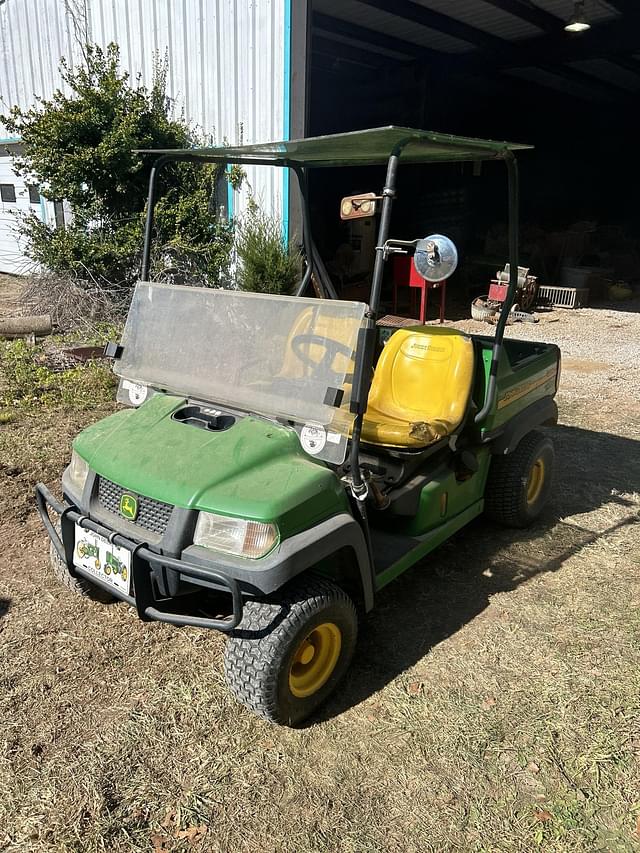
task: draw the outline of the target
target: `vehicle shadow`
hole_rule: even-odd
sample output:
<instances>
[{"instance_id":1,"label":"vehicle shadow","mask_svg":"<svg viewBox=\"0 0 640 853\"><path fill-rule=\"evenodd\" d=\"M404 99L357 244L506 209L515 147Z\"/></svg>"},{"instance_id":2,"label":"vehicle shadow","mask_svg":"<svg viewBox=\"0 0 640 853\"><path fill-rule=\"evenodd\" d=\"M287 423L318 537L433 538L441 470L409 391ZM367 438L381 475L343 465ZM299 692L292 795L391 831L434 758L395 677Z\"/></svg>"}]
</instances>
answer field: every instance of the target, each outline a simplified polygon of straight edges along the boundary
<instances>
[{"instance_id":1,"label":"vehicle shadow","mask_svg":"<svg viewBox=\"0 0 640 853\"><path fill-rule=\"evenodd\" d=\"M512 591L538 574L559 571L567 560L601 538L629 525L640 525L639 505L623 495L640 490L640 441L568 426L559 426L551 431L556 448L556 471L553 498L539 522L527 530L508 529L479 518L379 594L375 609L362 622L358 647L347 679L334 696L309 723L331 718L371 696L484 611L496 593ZM597 520L578 517L606 506L612 509L610 523L602 514Z\"/></svg>"}]
</instances>

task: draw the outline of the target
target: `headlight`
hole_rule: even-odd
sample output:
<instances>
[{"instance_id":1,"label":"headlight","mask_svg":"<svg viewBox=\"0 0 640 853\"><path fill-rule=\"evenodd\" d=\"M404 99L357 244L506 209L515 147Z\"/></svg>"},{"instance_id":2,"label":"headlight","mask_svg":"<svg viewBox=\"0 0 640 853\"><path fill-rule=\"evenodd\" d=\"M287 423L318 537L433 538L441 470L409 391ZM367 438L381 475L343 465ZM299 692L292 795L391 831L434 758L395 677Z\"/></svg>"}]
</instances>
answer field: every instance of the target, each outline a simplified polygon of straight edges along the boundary
<instances>
[{"instance_id":1,"label":"headlight","mask_svg":"<svg viewBox=\"0 0 640 853\"><path fill-rule=\"evenodd\" d=\"M194 544L199 545L229 554L255 559L263 556L269 552L279 540L278 528L273 524L235 518L226 517L207 512L200 512L194 536Z\"/></svg>"},{"instance_id":2,"label":"headlight","mask_svg":"<svg viewBox=\"0 0 640 853\"><path fill-rule=\"evenodd\" d=\"M73 450L70 463L67 470L67 474L68 482L77 496L81 496L83 491L84 487L89 471L89 464Z\"/></svg>"}]
</instances>

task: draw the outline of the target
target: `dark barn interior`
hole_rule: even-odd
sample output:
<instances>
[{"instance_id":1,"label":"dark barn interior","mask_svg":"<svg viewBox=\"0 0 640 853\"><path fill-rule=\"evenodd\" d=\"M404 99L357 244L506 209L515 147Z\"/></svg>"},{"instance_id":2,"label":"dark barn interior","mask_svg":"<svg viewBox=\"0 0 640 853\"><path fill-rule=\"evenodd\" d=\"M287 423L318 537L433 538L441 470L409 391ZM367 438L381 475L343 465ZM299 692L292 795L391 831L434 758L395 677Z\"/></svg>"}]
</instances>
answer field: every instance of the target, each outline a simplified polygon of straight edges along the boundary
<instances>
[{"instance_id":1,"label":"dark barn interior","mask_svg":"<svg viewBox=\"0 0 640 853\"><path fill-rule=\"evenodd\" d=\"M560 283L564 269L602 268L603 282L591 281L592 294L597 300L606 278L633 282L637 275L638 204L635 129L640 80L640 5L632 0L591 0L576 6L591 27L579 33L564 30L577 9L573 0L354 0L314 0L312 17L308 133L312 135L394 124L479 137L529 143L536 149L521 153L521 258L544 283ZM458 276L467 292L479 291L506 254L506 186L503 167L500 163L481 166L406 167L402 170L399 200L393 223L398 236L413 237L437 230L451 235L460 246L462 262ZM312 191L315 236L339 277L350 281L363 274L344 246L358 247L363 235L350 234L337 215L340 195L382 188L382 172L361 170L350 175L340 174L314 176Z\"/></svg>"}]
</instances>

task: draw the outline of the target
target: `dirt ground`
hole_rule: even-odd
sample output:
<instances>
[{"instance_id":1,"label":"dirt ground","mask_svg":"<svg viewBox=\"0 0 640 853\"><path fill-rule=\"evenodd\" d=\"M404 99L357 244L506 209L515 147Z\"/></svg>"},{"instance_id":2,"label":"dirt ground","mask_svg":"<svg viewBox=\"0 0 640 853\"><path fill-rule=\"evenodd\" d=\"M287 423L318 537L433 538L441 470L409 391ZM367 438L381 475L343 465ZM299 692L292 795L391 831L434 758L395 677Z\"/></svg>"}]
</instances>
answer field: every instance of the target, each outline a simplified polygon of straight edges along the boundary
<instances>
[{"instance_id":1,"label":"dirt ground","mask_svg":"<svg viewBox=\"0 0 640 853\"><path fill-rule=\"evenodd\" d=\"M566 354L560 395L561 425L553 432L558 454L554 499L539 524L527 531L505 531L480 519L388 589L362 626L356 661L344 686L318 717L299 731L273 727L250 715L227 694L220 666L224 639L215 633L140 622L126 604L101 605L76 598L56 584L47 566L47 541L33 507L32 488L37 478L55 484L68 457L70 440L80 426L112 410L108 402L83 411L67 406L22 412L0 428L0 549L4 559L0 597L0 849L10 851L260 851L370 853L381 851L631 851L640 849L640 383L640 305L622 311L590 309L508 333L559 341ZM600 341L592 357L588 341Z\"/></svg>"}]
</instances>

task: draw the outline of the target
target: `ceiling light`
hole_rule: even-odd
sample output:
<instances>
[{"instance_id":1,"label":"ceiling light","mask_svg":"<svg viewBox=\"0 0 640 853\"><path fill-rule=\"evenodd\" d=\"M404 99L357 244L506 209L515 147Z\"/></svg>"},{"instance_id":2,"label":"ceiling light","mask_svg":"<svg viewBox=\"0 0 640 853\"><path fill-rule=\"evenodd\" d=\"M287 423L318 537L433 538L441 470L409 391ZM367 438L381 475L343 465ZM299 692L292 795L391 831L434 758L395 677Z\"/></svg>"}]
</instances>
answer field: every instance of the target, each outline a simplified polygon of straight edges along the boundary
<instances>
[{"instance_id":1,"label":"ceiling light","mask_svg":"<svg viewBox=\"0 0 640 853\"><path fill-rule=\"evenodd\" d=\"M576 0L574 7L574 14L565 25L564 30L571 33L581 33L591 29L591 24L587 21L585 13L585 5L584 0Z\"/></svg>"}]
</instances>

